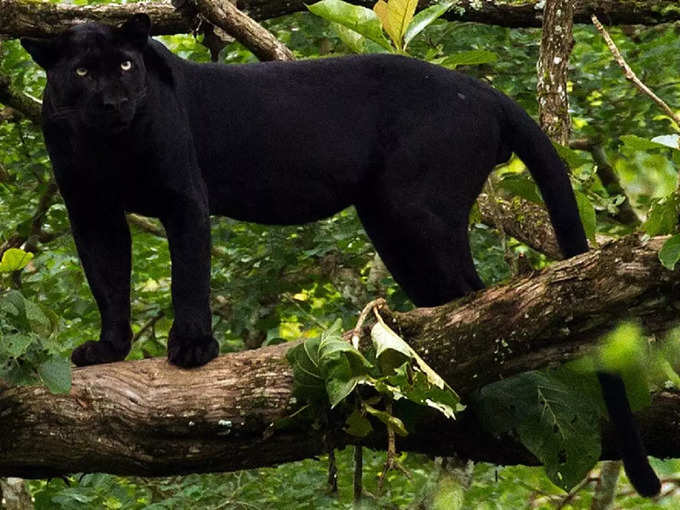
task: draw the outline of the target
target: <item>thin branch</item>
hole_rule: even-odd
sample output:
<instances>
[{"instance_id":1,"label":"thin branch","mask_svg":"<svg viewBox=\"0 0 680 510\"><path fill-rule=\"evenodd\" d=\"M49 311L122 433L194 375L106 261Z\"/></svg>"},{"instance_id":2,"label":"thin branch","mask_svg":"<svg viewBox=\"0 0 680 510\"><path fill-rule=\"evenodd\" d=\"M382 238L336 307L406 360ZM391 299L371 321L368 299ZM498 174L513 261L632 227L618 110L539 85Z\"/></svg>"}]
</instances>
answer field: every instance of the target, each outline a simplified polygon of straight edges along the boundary
<instances>
[{"instance_id":1,"label":"thin branch","mask_svg":"<svg viewBox=\"0 0 680 510\"><path fill-rule=\"evenodd\" d=\"M611 37L599 20L595 14L591 15L592 22L604 38L606 43L619 66L624 70L625 77L634 84L636 88L649 97L671 118L680 129L680 116L676 115L674 111L660 98L640 80L624 59Z\"/></svg>"},{"instance_id":2,"label":"thin branch","mask_svg":"<svg viewBox=\"0 0 680 510\"><path fill-rule=\"evenodd\" d=\"M605 510L610 509L616 494L616 488L622 464L620 461L604 461L601 465L600 472L600 476L596 485L591 506L591 510Z\"/></svg>"}]
</instances>

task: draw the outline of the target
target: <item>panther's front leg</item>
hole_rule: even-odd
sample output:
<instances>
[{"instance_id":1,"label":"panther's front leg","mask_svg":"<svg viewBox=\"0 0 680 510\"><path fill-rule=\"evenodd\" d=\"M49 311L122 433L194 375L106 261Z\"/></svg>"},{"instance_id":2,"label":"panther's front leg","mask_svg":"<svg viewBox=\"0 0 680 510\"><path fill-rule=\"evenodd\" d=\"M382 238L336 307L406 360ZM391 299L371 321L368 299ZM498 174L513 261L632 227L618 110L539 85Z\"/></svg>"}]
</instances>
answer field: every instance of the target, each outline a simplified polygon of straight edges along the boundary
<instances>
[{"instance_id":1,"label":"panther's front leg","mask_svg":"<svg viewBox=\"0 0 680 510\"><path fill-rule=\"evenodd\" d=\"M168 340L168 357L170 362L182 367L191 367L203 365L218 355L219 345L212 335L211 313L209 301L210 289L210 224L207 200L200 193L177 197L173 201L172 210L161 218L168 237L172 267L172 295L175 318Z\"/></svg>"},{"instance_id":2,"label":"panther's front leg","mask_svg":"<svg viewBox=\"0 0 680 510\"><path fill-rule=\"evenodd\" d=\"M101 332L99 341L88 341L76 348L72 354L72 361L79 366L111 362L123 360L130 350L132 335L130 324L130 284L131 262L131 242L129 230L123 211L103 206L106 202L96 204L70 198L69 193L64 193L69 211L74 239L91 289L97 303L101 317Z\"/></svg>"}]
</instances>

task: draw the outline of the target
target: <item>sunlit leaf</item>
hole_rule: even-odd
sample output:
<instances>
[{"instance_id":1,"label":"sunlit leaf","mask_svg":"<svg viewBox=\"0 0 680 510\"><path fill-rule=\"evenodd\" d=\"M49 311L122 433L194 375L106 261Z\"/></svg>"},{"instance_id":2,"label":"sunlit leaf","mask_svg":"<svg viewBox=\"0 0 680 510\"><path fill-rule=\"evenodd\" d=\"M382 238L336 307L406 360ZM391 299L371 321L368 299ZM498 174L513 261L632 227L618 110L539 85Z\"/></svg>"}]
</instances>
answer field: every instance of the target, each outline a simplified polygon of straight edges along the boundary
<instances>
[{"instance_id":1,"label":"sunlit leaf","mask_svg":"<svg viewBox=\"0 0 680 510\"><path fill-rule=\"evenodd\" d=\"M402 50L404 46L403 41L404 36L410 23L413 18L418 2L417 0L389 0L386 2L383 0L378 0L373 9L380 20L383 27L391 39L398 50Z\"/></svg>"},{"instance_id":2,"label":"sunlit leaf","mask_svg":"<svg viewBox=\"0 0 680 510\"><path fill-rule=\"evenodd\" d=\"M33 259L33 254L17 248L10 248L4 252L2 259L0 262L0 272L10 272L22 269Z\"/></svg>"},{"instance_id":3,"label":"sunlit leaf","mask_svg":"<svg viewBox=\"0 0 680 510\"><path fill-rule=\"evenodd\" d=\"M433 5L427 8L423 9L415 15L409 24L407 29L403 37L404 45L404 49L407 47L411 40L421 32L428 26L444 14L453 4L453 2L445 2L439 4Z\"/></svg>"},{"instance_id":4,"label":"sunlit leaf","mask_svg":"<svg viewBox=\"0 0 680 510\"><path fill-rule=\"evenodd\" d=\"M367 8L350 4L341 0L322 0L307 7L311 12L329 21L337 23L345 27L358 33L388 50L392 50L391 44L384 36L380 22L374 11Z\"/></svg>"}]
</instances>

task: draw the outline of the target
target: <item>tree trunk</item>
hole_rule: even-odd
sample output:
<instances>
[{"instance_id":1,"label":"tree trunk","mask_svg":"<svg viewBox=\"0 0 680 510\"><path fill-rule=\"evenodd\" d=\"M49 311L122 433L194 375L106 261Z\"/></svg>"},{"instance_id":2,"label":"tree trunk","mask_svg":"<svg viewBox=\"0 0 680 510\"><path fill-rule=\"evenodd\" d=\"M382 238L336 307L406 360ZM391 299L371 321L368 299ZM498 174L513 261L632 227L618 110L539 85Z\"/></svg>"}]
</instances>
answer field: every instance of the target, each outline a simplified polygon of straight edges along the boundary
<instances>
[{"instance_id":1,"label":"tree trunk","mask_svg":"<svg viewBox=\"0 0 680 510\"><path fill-rule=\"evenodd\" d=\"M43 387L6 388L0 396L0 476L45 477L74 472L105 472L132 475L161 475L234 470L271 465L318 455L330 445L343 446L357 440L328 430L316 430L304 421L281 428L281 419L292 414L298 405L292 397L292 376L285 355L290 343L220 357L200 369L184 370L169 365L165 359L142 360L74 369L72 391L67 395L52 395ZM665 239L659 237L646 242L630 236L570 260L557 263L531 278L520 278L438 308L418 309L408 313L383 312L386 319L463 397L487 383L521 372L567 360L586 352L595 338L621 320L637 317L653 332L662 332L677 322L677 291L680 273L668 271L658 262L657 251ZM452 455L504 464L537 462L524 448L510 440L489 437L471 413L464 413L454 422L435 416L426 417L416 432L400 440L397 448L446 456ZM675 423L680 415L680 393L664 392L655 396L654 404L641 415L641 426L650 455L680 457L680 437ZM611 432L605 433L603 458L613 458L616 450ZM377 433L362 444L384 448L384 435Z\"/></svg>"},{"instance_id":2,"label":"tree trunk","mask_svg":"<svg viewBox=\"0 0 680 510\"><path fill-rule=\"evenodd\" d=\"M570 120L567 90L567 68L569 59L573 46L573 26L574 0L546 0L542 30L542 35L539 58L537 62L537 94L539 109L539 123L548 136L554 141L562 145L568 145L570 130Z\"/></svg>"},{"instance_id":3,"label":"tree trunk","mask_svg":"<svg viewBox=\"0 0 680 510\"><path fill-rule=\"evenodd\" d=\"M170 3L156 2L115 5L81 6L43 2L27 2L23 0L0 0L0 33L14 37L23 36L47 36L56 34L77 23L85 21L97 21L110 24L119 24L126 20L132 13L145 12L153 19L153 34L190 33L196 24L195 13L190 10L176 11ZM603 23L612 25L631 24L658 24L680 20L680 12L677 8L677 0L583 0L576 6L574 19L576 23L590 24L590 15L596 13ZM514 3L496 3L486 0L461 0L444 16L451 20L468 21L512 27L538 27L542 25L541 10L536 8L536 2ZM302 0L242 0L236 2L237 7L256 20L269 19L294 12L307 10ZM350 2L371 8L375 2L371 0L354 0ZM426 0L419 3L421 8L431 4L437 0Z\"/></svg>"}]
</instances>

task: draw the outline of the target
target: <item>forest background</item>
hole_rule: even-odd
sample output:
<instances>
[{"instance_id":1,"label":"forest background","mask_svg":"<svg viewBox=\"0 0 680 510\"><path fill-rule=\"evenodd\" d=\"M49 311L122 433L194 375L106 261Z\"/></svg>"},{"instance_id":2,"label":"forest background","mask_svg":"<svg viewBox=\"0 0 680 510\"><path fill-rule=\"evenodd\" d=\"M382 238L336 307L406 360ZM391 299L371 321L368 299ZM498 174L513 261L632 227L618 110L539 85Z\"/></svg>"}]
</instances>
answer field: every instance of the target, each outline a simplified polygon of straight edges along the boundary
<instances>
[{"instance_id":1,"label":"forest background","mask_svg":"<svg viewBox=\"0 0 680 510\"><path fill-rule=\"evenodd\" d=\"M0 85L0 452L0 474L38 479L2 479L3 502L9 508L349 508L356 504L371 508L676 508L680 494L680 461L652 459L664 485L660 498L643 501L628 486L617 461L594 462L617 457L592 378L591 346L603 340L603 356L624 372L650 454L679 458L680 433L673 427L680 410L678 337L676 329L678 275L672 270L680 257L678 173L680 158L678 114L680 101L680 7L670 1L579 2L576 8L572 48L541 48L541 7L529 2L462 2L431 8L419 31L381 30L377 15L331 1L310 6L272 1L239 4L287 47L233 29L243 20L219 16L220 2L183 2L178 15L171 4L75 1L50 10L45 3L0 1ZM478 272L491 290L430 312L415 310L385 271L351 208L319 223L290 227L264 226L213 218L212 288L215 332L224 354L254 350L237 361L281 354L290 341L319 337L339 320L343 331L352 330L364 305L379 295L388 298L383 314L399 323L397 330L457 391L468 408L453 420L433 421L432 428L415 428L397 442L397 469L385 471L386 425L412 424L407 414L387 416L385 403L369 418L364 404L359 422L374 429L368 436L334 417L310 423L280 440L276 433L267 439L281 448L278 458L254 439L246 456L226 461L231 444L214 456L219 474L182 474L193 470L170 455L162 467L141 460L151 431L201 443L201 437L174 430L175 423L128 423L99 427L92 414L124 412L98 378L122 391L126 386L115 369L99 367L71 372L68 356L72 348L97 335L98 315L77 257L63 203L55 187L37 119L44 75L21 48L16 37L50 35L78 19L118 21L134 11L149 12L164 44L179 56L201 62L244 63L263 58L316 58L372 51L402 52L481 78L515 99L551 133L571 170L581 214L595 252L560 263L537 189L516 158L496 170L470 220L470 236ZM130 361L163 356L172 316L167 243L157 221L130 216L133 239L133 308L135 340ZM78 446L92 444L92 455L79 458L67 440L58 452L45 443L42 461L28 453L39 434L68 435L57 397L81 403L83 424L94 424ZM236 374L255 388L267 386L245 418L270 408L279 419L290 415L291 370L280 368L271 380ZM596 13L605 25L629 66L671 107L667 112L627 80L589 15ZM110 466L121 475L175 474L170 477L95 475L96 438L117 436L131 448L107 453L131 461ZM329 455L329 449L363 442L375 449L363 448L363 497L353 504L353 450L349 446ZM550 105L550 73L565 73L569 107ZM230 365L192 374L181 383L210 382ZM245 438L263 437L261 424L244 423L241 430ZM441 359L436 352L471 361L462 369ZM87 385L104 393L90 399L76 390ZM548 52L548 71L536 72L536 63ZM240 42L215 29L208 18L237 36ZM559 32L543 32L544 40L559 40ZM316 457L266 468L290 458ZM146 372L132 361L126 370ZM316 450L300 439L307 433ZM91 474L72 474L74 465Z\"/></svg>"}]
</instances>

